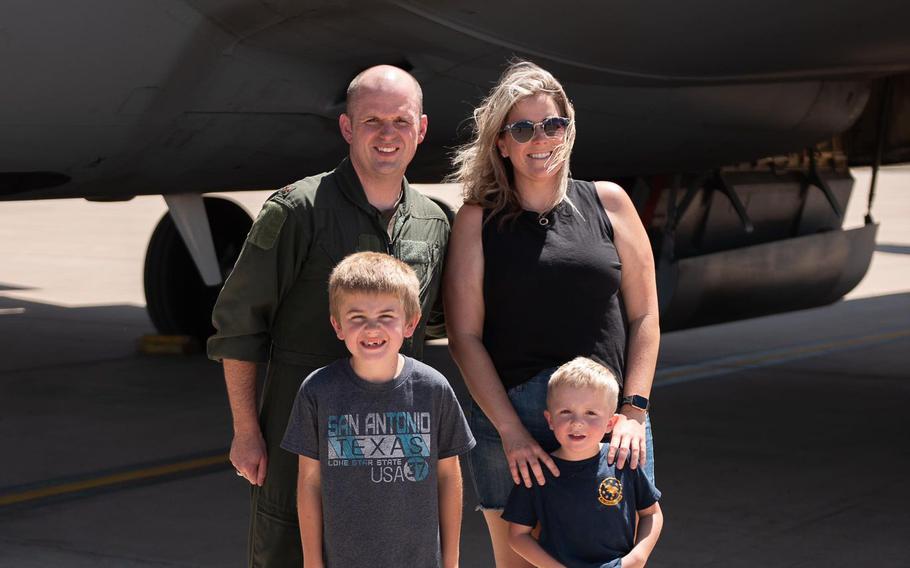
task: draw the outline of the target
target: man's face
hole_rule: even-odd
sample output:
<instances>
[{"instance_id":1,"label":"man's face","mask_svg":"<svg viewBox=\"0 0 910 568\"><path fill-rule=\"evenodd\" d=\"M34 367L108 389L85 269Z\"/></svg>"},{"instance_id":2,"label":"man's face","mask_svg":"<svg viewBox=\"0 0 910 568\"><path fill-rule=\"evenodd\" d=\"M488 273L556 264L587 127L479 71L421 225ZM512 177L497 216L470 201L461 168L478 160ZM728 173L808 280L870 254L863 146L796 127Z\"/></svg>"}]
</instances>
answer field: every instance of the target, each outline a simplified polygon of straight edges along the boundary
<instances>
[{"instance_id":1,"label":"man's face","mask_svg":"<svg viewBox=\"0 0 910 568\"><path fill-rule=\"evenodd\" d=\"M364 87L346 113L341 115L339 122L342 134L350 146L350 157L358 175L369 180L403 177L407 167L415 155L417 145L423 141L427 127L427 116L421 114L414 86L405 81L383 83L375 87Z\"/></svg>"}]
</instances>

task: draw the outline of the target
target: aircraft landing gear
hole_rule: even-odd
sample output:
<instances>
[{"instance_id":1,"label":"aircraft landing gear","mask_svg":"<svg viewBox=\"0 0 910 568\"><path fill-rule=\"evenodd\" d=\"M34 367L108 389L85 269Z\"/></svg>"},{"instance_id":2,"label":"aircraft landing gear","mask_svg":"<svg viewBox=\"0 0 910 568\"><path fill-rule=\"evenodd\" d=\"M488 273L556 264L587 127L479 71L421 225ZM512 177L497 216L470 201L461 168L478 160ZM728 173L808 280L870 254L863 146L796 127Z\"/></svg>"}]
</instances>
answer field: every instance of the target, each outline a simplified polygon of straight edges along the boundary
<instances>
[{"instance_id":1,"label":"aircraft landing gear","mask_svg":"<svg viewBox=\"0 0 910 568\"><path fill-rule=\"evenodd\" d=\"M151 238L146 254L144 272L144 283L148 314L159 333L166 335L186 335L194 337L202 343L214 332L211 322L211 313L222 283L210 286L205 284L170 213L166 214L158 224ZM252 224L251 218L239 205L224 199L205 197L203 200L221 276L225 278L233 267Z\"/></svg>"}]
</instances>

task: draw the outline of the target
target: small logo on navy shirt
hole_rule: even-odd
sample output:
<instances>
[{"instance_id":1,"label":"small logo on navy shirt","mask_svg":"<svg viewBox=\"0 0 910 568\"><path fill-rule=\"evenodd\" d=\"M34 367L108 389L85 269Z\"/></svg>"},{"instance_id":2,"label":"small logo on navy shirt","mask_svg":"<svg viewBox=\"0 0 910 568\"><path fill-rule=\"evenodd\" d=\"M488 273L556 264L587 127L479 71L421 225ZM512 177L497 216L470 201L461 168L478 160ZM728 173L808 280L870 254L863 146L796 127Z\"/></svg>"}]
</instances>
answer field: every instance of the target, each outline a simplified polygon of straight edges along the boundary
<instances>
[{"instance_id":1,"label":"small logo on navy shirt","mask_svg":"<svg viewBox=\"0 0 910 568\"><path fill-rule=\"evenodd\" d=\"M614 477L608 477L601 481L598 490L598 499L601 504L608 506L614 506L622 501L622 485L620 481Z\"/></svg>"}]
</instances>

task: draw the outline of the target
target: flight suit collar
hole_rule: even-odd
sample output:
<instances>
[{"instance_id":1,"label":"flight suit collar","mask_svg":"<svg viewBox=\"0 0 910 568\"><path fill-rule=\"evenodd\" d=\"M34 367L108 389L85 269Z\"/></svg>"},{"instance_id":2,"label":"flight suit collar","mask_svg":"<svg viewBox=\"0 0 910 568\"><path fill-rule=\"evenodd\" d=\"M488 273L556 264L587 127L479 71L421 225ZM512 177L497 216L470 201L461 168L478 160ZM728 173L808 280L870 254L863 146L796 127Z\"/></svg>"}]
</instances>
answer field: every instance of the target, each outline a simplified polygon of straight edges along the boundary
<instances>
[{"instance_id":1,"label":"flight suit collar","mask_svg":"<svg viewBox=\"0 0 910 568\"><path fill-rule=\"evenodd\" d=\"M370 204L366 196L365 191L349 158L345 157L335 170L339 177L339 186L346 198L370 215L378 215L377 209ZM402 195L394 217L400 217L407 214L412 200L412 190L406 178L402 178Z\"/></svg>"}]
</instances>

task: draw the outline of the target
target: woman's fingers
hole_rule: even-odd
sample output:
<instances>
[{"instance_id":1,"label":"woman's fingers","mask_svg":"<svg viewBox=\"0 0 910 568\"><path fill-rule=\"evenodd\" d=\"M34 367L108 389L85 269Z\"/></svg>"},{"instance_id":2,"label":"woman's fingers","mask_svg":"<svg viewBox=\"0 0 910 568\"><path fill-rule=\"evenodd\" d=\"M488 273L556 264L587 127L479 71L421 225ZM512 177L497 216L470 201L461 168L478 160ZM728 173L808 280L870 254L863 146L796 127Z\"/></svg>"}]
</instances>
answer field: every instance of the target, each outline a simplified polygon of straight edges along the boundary
<instances>
[{"instance_id":1,"label":"woman's fingers","mask_svg":"<svg viewBox=\"0 0 910 568\"><path fill-rule=\"evenodd\" d=\"M521 479L518 468L518 463L515 459L514 461L511 456L507 456L508 461L510 470L512 476L513 482L517 485L521 483Z\"/></svg>"},{"instance_id":2,"label":"woman's fingers","mask_svg":"<svg viewBox=\"0 0 910 568\"><path fill-rule=\"evenodd\" d=\"M645 465L647 458L645 431L644 425L634 420L626 420L618 421L612 433L608 453L608 463L615 463L617 468L622 469L628 461L631 468L635 469L640 465Z\"/></svg>"},{"instance_id":3,"label":"woman's fingers","mask_svg":"<svg viewBox=\"0 0 910 568\"><path fill-rule=\"evenodd\" d=\"M535 480L538 485L545 485L546 479L543 470L544 465L557 477L560 473L555 463L546 452L542 450L539 446L516 449L509 453L507 457L514 484L523 484L527 487L531 488Z\"/></svg>"},{"instance_id":4,"label":"woman's fingers","mask_svg":"<svg viewBox=\"0 0 910 568\"><path fill-rule=\"evenodd\" d=\"M530 466L538 485L544 485L546 481L545 480L542 468L541 469L540 462L536 459L531 459L529 462ZM531 485L526 485L529 487Z\"/></svg>"},{"instance_id":5,"label":"woman's fingers","mask_svg":"<svg viewBox=\"0 0 910 568\"><path fill-rule=\"evenodd\" d=\"M607 456L607 462L611 464L616 463L617 454L619 449L620 441L620 436L614 431L610 438L610 443Z\"/></svg>"},{"instance_id":6,"label":"woman's fingers","mask_svg":"<svg viewBox=\"0 0 910 568\"><path fill-rule=\"evenodd\" d=\"M629 461L631 469L635 469L639 466L640 452L640 444L641 442L638 438L630 437L629 457L630 457Z\"/></svg>"},{"instance_id":7,"label":"woman's fingers","mask_svg":"<svg viewBox=\"0 0 910 568\"><path fill-rule=\"evenodd\" d=\"M635 437L630 445L631 457L631 467L634 469L640 466L644 466L647 462L647 443L645 437Z\"/></svg>"},{"instance_id":8,"label":"woman's fingers","mask_svg":"<svg viewBox=\"0 0 910 568\"><path fill-rule=\"evenodd\" d=\"M528 462L525 460L520 460L518 463L519 470L523 481L525 486L528 488L532 487L531 477L529 473L528 466Z\"/></svg>"},{"instance_id":9,"label":"woman's fingers","mask_svg":"<svg viewBox=\"0 0 910 568\"><path fill-rule=\"evenodd\" d=\"M608 453L608 463L615 463L617 468L622 469L625 465L630 456L630 451L631 437L614 432L611 437L610 446Z\"/></svg>"},{"instance_id":10,"label":"woman's fingers","mask_svg":"<svg viewBox=\"0 0 910 568\"><path fill-rule=\"evenodd\" d=\"M528 488L532 487L535 481L539 486L546 483L543 467L549 469L554 476L559 476L559 469L549 455L534 439L527 435L508 435L503 437L503 447L514 484L523 484Z\"/></svg>"},{"instance_id":11,"label":"woman's fingers","mask_svg":"<svg viewBox=\"0 0 910 568\"><path fill-rule=\"evenodd\" d=\"M554 461L542 448L538 448L538 457L539 461L543 463L550 471L554 476L558 477L560 473L559 470Z\"/></svg>"}]
</instances>

